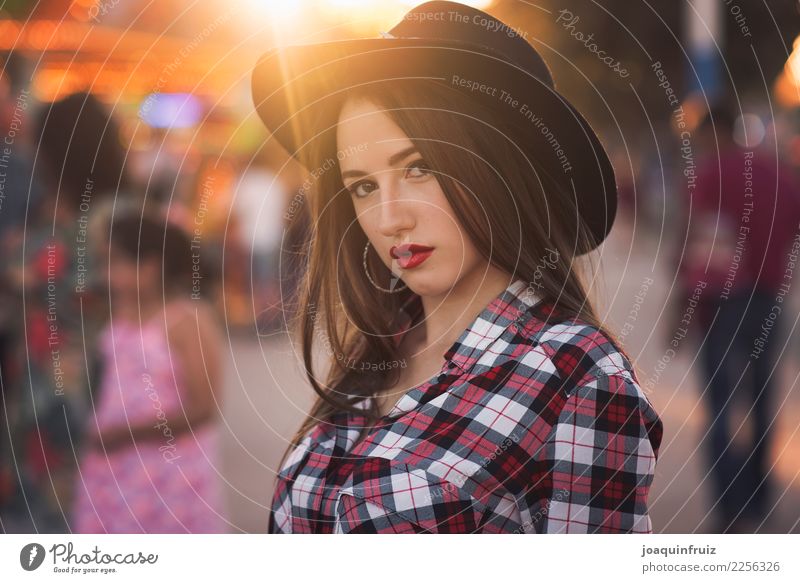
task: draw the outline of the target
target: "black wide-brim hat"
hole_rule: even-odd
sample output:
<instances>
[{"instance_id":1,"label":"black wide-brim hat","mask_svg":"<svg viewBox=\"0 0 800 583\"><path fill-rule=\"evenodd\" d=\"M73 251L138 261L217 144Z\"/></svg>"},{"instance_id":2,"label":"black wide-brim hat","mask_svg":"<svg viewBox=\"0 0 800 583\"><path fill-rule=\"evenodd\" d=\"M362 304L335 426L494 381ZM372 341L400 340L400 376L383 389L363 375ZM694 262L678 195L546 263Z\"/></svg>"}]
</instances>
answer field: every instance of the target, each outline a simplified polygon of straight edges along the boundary
<instances>
[{"instance_id":1,"label":"black wide-brim hat","mask_svg":"<svg viewBox=\"0 0 800 583\"><path fill-rule=\"evenodd\" d=\"M543 59L519 32L485 12L456 2L436 0L421 4L409 11L397 25L379 38L365 38L273 48L259 59L252 74L252 92L257 113L273 136L299 162L309 169L308 146L323 131L335 126L338 120L338 109L330 105L344 99L349 88L366 83L407 78L426 78L464 91L492 110L513 133L515 144L568 192L594 239L593 249L603 241L611 229L616 214L617 194L613 168L604 147L590 125L568 100L555 89L553 78Z\"/></svg>"}]
</instances>

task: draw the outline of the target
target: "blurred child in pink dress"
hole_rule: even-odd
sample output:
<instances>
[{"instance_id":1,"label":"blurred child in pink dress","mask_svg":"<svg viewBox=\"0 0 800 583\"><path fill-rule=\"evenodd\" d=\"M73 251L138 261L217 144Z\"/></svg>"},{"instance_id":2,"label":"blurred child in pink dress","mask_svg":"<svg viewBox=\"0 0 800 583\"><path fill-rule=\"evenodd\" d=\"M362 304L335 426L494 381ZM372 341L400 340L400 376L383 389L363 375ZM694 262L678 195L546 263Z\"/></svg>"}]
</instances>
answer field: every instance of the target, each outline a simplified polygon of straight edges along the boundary
<instances>
[{"instance_id":1,"label":"blurred child in pink dress","mask_svg":"<svg viewBox=\"0 0 800 583\"><path fill-rule=\"evenodd\" d=\"M116 220L111 229L107 260L112 317L100 335L99 347L104 365L86 432L77 480L72 530L81 533L214 533L227 531L222 496L215 417L219 409L218 392L220 380L220 334L209 304L191 296L193 258L188 236L175 226L153 218L135 216Z\"/></svg>"}]
</instances>

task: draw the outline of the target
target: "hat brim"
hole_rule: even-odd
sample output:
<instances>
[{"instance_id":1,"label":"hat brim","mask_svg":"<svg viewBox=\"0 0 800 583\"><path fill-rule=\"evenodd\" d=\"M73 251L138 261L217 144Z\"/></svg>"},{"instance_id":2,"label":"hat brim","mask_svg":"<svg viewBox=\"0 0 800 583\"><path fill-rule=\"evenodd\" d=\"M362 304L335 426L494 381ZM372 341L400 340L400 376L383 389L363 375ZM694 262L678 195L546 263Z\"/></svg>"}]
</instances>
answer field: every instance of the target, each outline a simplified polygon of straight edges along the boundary
<instances>
[{"instance_id":1,"label":"hat brim","mask_svg":"<svg viewBox=\"0 0 800 583\"><path fill-rule=\"evenodd\" d=\"M612 227L616 213L617 195L614 171L604 147L588 122L572 104L557 91L502 56L485 48L455 40L416 38L374 38L345 40L274 48L259 59L252 73L252 96L257 113L272 135L300 163L309 168L308 146L319 134L337 124L338 105L353 86L379 81L408 78L433 80L468 92L495 112L511 131L517 144L571 194L580 214L593 236L595 246L604 240ZM494 89L493 96L486 91L472 91L459 84L462 79Z\"/></svg>"}]
</instances>

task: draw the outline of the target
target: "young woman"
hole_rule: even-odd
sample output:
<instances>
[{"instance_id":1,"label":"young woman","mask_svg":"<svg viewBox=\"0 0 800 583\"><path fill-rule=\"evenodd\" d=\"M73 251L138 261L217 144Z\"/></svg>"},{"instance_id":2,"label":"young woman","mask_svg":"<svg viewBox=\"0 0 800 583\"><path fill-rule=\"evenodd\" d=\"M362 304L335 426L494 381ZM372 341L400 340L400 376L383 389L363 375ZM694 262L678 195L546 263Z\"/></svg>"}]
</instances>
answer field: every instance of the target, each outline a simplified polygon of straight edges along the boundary
<instances>
[{"instance_id":1,"label":"young woman","mask_svg":"<svg viewBox=\"0 0 800 583\"><path fill-rule=\"evenodd\" d=\"M607 235L616 207L612 168L589 125L555 90L548 70L530 45L488 14L451 2L429 2L415 8L384 38L290 47L268 53L254 71L254 98L260 117L278 140L309 168L313 181L309 195L313 224L297 320L308 378L319 398L290 444L279 469L268 529L274 533L448 533L653 532L647 502L662 436L662 422L640 387L631 362L598 319L588 299L578 262ZM502 94L526 98L542 118L527 122L520 101L510 108L500 100ZM324 377L314 373L315 339L322 342L329 367ZM539 121L549 124L547 133L536 128Z\"/></svg>"},{"instance_id":2,"label":"young woman","mask_svg":"<svg viewBox=\"0 0 800 583\"><path fill-rule=\"evenodd\" d=\"M137 213L113 220L107 259L112 317L100 334L99 347L103 362L100 383L84 439L71 527L77 533L216 533L226 531L218 457L218 438L214 418L220 404L216 393L220 378L220 334L211 308L205 301L190 299L193 263L189 236L175 225Z\"/></svg>"}]
</instances>

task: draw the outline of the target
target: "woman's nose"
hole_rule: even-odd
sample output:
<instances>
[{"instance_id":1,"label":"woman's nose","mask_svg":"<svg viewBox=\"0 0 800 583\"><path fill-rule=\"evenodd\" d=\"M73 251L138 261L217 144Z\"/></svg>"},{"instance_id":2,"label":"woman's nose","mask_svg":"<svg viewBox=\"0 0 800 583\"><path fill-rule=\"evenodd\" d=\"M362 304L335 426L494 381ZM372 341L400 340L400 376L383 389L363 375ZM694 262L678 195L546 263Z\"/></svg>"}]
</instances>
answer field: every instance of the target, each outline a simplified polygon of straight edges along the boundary
<instances>
[{"instance_id":1,"label":"woman's nose","mask_svg":"<svg viewBox=\"0 0 800 583\"><path fill-rule=\"evenodd\" d=\"M413 211L412 207L413 202L404 198L396 187L389 186L380 188L382 196L377 211L379 214L379 232L386 237L394 237L398 232L412 228L414 224Z\"/></svg>"}]
</instances>

